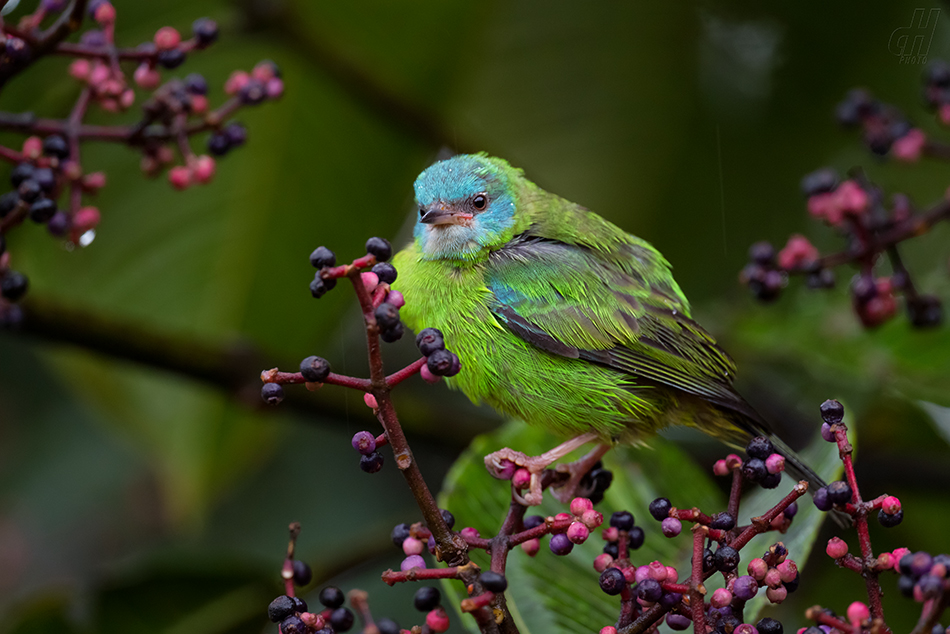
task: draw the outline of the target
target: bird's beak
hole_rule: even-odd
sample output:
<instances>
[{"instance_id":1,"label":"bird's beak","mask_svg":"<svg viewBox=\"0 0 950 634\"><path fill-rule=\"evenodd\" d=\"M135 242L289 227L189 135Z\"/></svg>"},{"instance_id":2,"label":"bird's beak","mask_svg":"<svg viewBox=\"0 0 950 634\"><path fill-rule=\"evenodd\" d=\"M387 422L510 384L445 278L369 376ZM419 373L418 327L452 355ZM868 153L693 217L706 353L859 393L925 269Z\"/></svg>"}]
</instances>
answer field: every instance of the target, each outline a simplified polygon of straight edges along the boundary
<instances>
[{"instance_id":1,"label":"bird's beak","mask_svg":"<svg viewBox=\"0 0 950 634\"><path fill-rule=\"evenodd\" d=\"M427 209L420 219L421 223L433 225L444 225L453 224L457 225L468 224L474 216L471 213L459 211L451 208L447 208L443 205L434 205Z\"/></svg>"}]
</instances>

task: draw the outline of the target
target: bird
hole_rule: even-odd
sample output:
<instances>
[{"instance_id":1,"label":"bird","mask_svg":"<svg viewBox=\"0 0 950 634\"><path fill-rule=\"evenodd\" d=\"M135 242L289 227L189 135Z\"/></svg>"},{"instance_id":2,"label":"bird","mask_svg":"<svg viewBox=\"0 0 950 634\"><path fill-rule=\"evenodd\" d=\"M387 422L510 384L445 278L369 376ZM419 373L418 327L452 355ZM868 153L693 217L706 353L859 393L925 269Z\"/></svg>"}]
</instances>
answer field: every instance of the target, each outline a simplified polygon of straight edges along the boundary
<instances>
[{"instance_id":1,"label":"bird","mask_svg":"<svg viewBox=\"0 0 950 634\"><path fill-rule=\"evenodd\" d=\"M566 495L570 496L585 471L613 445L643 443L666 426L692 426L729 444L741 445L757 435L769 438L793 475L807 480L813 491L825 482L772 432L766 421L734 388L735 362L692 317L689 302L674 279L670 264L654 247L584 207L541 188L505 160L482 153L458 155L433 163L413 183L418 212L411 243L392 260L399 274L392 286L406 299L400 317L414 332L431 326L441 331L446 343L462 362L460 371L446 382L478 404L483 402L504 414L570 439L542 456L529 456L508 447L486 457L486 465L497 475L513 465L527 468L532 476L529 491L518 501L540 504L540 471L576 448L594 441L598 446L571 473Z\"/></svg>"}]
</instances>

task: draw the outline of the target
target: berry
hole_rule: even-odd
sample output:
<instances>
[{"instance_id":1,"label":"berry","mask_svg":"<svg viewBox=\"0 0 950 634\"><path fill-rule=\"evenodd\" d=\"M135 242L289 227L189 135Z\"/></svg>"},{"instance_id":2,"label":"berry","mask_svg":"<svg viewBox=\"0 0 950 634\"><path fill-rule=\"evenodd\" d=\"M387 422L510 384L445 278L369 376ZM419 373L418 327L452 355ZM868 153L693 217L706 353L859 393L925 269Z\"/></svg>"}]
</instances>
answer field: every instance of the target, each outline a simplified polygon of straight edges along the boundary
<instances>
[{"instance_id":1,"label":"berry","mask_svg":"<svg viewBox=\"0 0 950 634\"><path fill-rule=\"evenodd\" d=\"M354 623L354 615L349 609L342 607L336 609L330 614L329 621L336 632L345 632L351 629Z\"/></svg>"},{"instance_id":2,"label":"berry","mask_svg":"<svg viewBox=\"0 0 950 634\"><path fill-rule=\"evenodd\" d=\"M199 18L193 22L192 29L194 35L197 41L198 47L205 47L213 43L217 40L219 31L217 23L213 20L209 18Z\"/></svg>"},{"instance_id":3,"label":"berry","mask_svg":"<svg viewBox=\"0 0 950 634\"><path fill-rule=\"evenodd\" d=\"M37 168L34 172L32 179L36 181L44 192L49 193L54 189L56 182L55 176L51 168Z\"/></svg>"},{"instance_id":4,"label":"berry","mask_svg":"<svg viewBox=\"0 0 950 634\"><path fill-rule=\"evenodd\" d=\"M792 581L786 582L782 582L784 587L788 593L793 593L798 589L800 582L800 573L796 573L795 577Z\"/></svg>"},{"instance_id":5,"label":"berry","mask_svg":"<svg viewBox=\"0 0 950 634\"><path fill-rule=\"evenodd\" d=\"M262 388L261 393L262 399L269 405L277 405L284 399L284 391L281 385L276 383L266 383Z\"/></svg>"},{"instance_id":6,"label":"berry","mask_svg":"<svg viewBox=\"0 0 950 634\"><path fill-rule=\"evenodd\" d=\"M366 241L366 252L374 256L380 262L388 261L392 255L392 248L389 242L383 238L373 237Z\"/></svg>"},{"instance_id":7,"label":"berry","mask_svg":"<svg viewBox=\"0 0 950 634\"><path fill-rule=\"evenodd\" d=\"M369 454L361 456L360 461L360 469L367 473L376 473L381 470L384 463L384 458L382 454L378 452L373 452Z\"/></svg>"},{"instance_id":8,"label":"berry","mask_svg":"<svg viewBox=\"0 0 950 634\"><path fill-rule=\"evenodd\" d=\"M668 517L661 522L661 530L665 537L671 538L679 535L682 529L682 524L680 520L672 517Z\"/></svg>"},{"instance_id":9,"label":"berry","mask_svg":"<svg viewBox=\"0 0 950 634\"><path fill-rule=\"evenodd\" d=\"M291 597L294 604L294 610L298 613L308 612L308 607L306 602L302 599L298 597Z\"/></svg>"},{"instance_id":10,"label":"berry","mask_svg":"<svg viewBox=\"0 0 950 634\"><path fill-rule=\"evenodd\" d=\"M783 634L783 627L781 623L774 619L766 617L760 620L755 626L759 633L760 634Z\"/></svg>"},{"instance_id":11,"label":"berry","mask_svg":"<svg viewBox=\"0 0 950 634\"><path fill-rule=\"evenodd\" d=\"M846 481L836 481L831 483L826 487L828 498L833 504L844 505L852 500L852 490Z\"/></svg>"},{"instance_id":12,"label":"berry","mask_svg":"<svg viewBox=\"0 0 950 634\"><path fill-rule=\"evenodd\" d=\"M743 601L750 601L756 594L758 589L758 585L755 579L751 576L746 575L738 577L734 583L733 592L737 598Z\"/></svg>"},{"instance_id":13,"label":"berry","mask_svg":"<svg viewBox=\"0 0 950 634\"><path fill-rule=\"evenodd\" d=\"M376 274L380 282L390 284L394 282L397 278L397 271L392 265L386 262L379 262L371 268L372 272Z\"/></svg>"},{"instance_id":14,"label":"berry","mask_svg":"<svg viewBox=\"0 0 950 634\"><path fill-rule=\"evenodd\" d=\"M556 555L567 555L573 550L574 544L563 532L552 536L549 545L552 552Z\"/></svg>"},{"instance_id":15,"label":"berry","mask_svg":"<svg viewBox=\"0 0 950 634\"><path fill-rule=\"evenodd\" d=\"M437 588L429 586L425 586L418 589L415 594L413 599L415 608L422 612L427 612L439 606L441 602L441 593Z\"/></svg>"},{"instance_id":16,"label":"berry","mask_svg":"<svg viewBox=\"0 0 950 634\"><path fill-rule=\"evenodd\" d=\"M324 246L319 246L310 254L310 262L312 266L319 269L327 267L332 267L336 265L336 257L334 253Z\"/></svg>"},{"instance_id":17,"label":"berry","mask_svg":"<svg viewBox=\"0 0 950 634\"><path fill-rule=\"evenodd\" d=\"M833 191L836 187L838 183L838 176L834 169L828 168L823 168L808 174L801 180L801 188L806 197L810 197L817 194Z\"/></svg>"},{"instance_id":18,"label":"berry","mask_svg":"<svg viewBox=\"0 0 950 634\"><path fill-rule=\"evenodd\" d=\"M376 445L375 436L366 430L355 433L351 441L353 448L363 455L367 455L375 451Z\"/></svg>"},{"instance_id":19,"label":"berry","mask_svg":"<svg viewBox=\"0 0 950 634\"><path fill-rule=\"evenodd\" d=\"M914 587L916 584L915 580L910 576L905 574L900 576L898 582L898 589L902 595L908 598L913 597Z\"/></svg>"},{"instance_id":20,"label":"berry","mask_svg":"<svg viewBox=\"0 0 950 634\"><path fill-rule=\"evenodd\" d=\"M793 502L785 509L784 514L786 518L791 519L797 514L798 510L798 506L796 502Z\"/></svg>"},{"instance_id":21,"label":"berry","mask_svg":"<svg viewBox=\"0 0 950 634\"><path fill-rule=\"evenodd\" d=\"M402 522L394 527L391 532L391 540L397 548L402 548L403 541L410 536L410 525Z\"/></svg>"},{"instance_id":22,"label":"berry","mask_svg":"<svg viewBox=\"0 0 950 634\"><path fill-rule=\"evenodd\" d=\"M437 351L444 350L445 346L443 336L441 332L434 328L427 328L419 332L416 338L416 344L422 354L427 357Z\"/></svg>"},{"instance_id":23,"label":"berry","mask_svg":"<svg viewBox=\"0 0 950 634\"><path fill-rule=\"evenodd\" d=\"M646 602L657 602L661 597L663 592L660 582L651 578L647 578L640 582L637 587L638 598Z\"/></svg>"},{"instance_id":24,"label":"berry","mask_svg":"<svg viewBox=\"0 0 950 634\"><path fill-rule=\"evenodd\" d=\"M380 337L385 343L392 343L400 339L403 335L405 331L405 327L401 322L397 322L393 327L381 330Z\"/></svg>"},{"instance_id":25,"label":"berry","mask_svg":"<svg viewBox=\"0 0 950 634\"><path fill-rule=\"evenodd\" d=\"M740 555L734 548L727 546L720 546L714 554L716 568L722 572L728 572L734 570L738 566L740 559Z\"/></svg>"},{"instance_id":26,"label":"berry","mask_svg":"<svg viewBox=\"0 0 950 634\"><path fill-rule=\"evenodd\" d=\"M670 613L666 617L666 622L670 629L677 631L685 630L689 628L692 622L689 617L680 614Z\"/></svg>"},{"instance_id":27,"label":"berry","mask_svg":"<svg viewBox=\"0 0 950 634\"><path fill-rule=\"evenodd\" d=\"M400 634L401 630L400 626L393 620L384 617L376 620L376 625L379 631L379 634Z\"/></svg>"},{"instance_id":28,"label":"berry","mask_svg":"<svg viewBox=\"0 0 950 634\"><path fill-rule=\"evenodd\" d=\"M10 177L13 187L18 187L24 181L33 177L35 169L30 163L18 163L11 172Z\"/></svg>"},{"instance_id":29,"label":"berry","mask_svg":"<svg viewBox=\"0 0 950 634\"><path fill-rule=\"evenodd\" d=\"M775 259L775 249L768 241L761 241L753 244L749 250L749 256L750 260L760 265L767 266L774 265Z\"/></svg>"},{"instance_id":30,"label":"berry","mask_svg":"<svg viewBox=\"0 0 950 634\"><path fill-rule=\"evenodd\" d=\"M451 529L455 526L455 518L452 513L445 509L441 509L440 512L448 528Z\"/></svg>"},{"instance_id":31,"label":"berry","mask_svg":"<svg viewBox=\"0 0 950 634\"><path fill-rule=\"evenodd\" d=\"M820 487L815 492L813 496L813 501L816 507L821 511L828 511L834 506L828 495L827 487Z\"/></svg>"},{"instance_id":32,"label":"berry","mask_svg":"<svg viewBox=\"0 0 950 634\"><path fill-rule=\"evenodd\" d=\"M294 604L292 599L288 596L282 595L273 600L269 605L267 610L269 619L276 623L281 621L294 614Z\"/></svg>"},{"instance_id":33,"label":"berry","mask_svg":"<svg viewBox=\"0 0 950 634\"><path fill-rule=\"evenodd\" d=\"M621 570L611 567L603 571L599 580L600 588L607 594L611 596L615 596L621 593L627 584L626 578Z\"/></svg>"},{"instance_id":34,"label":"berry","mask_svg":"<svg viewBox=\"0 0 950 634\"><path fill-rule=\"evenodd\" d=\"M635 522L634 517L629 511L617 511L612 514L609 525L618 529L618 530L629 531L633 529Z\"/></svg>"},{"instance_id":35,"label":"berry","mask_svg":"<svg viewBox=\"0 0 950 634\"><path fill-rule=\"evenodd\" d=\"M189 93L195 95L206 95L208 91L208 86L207 81L203 75L196 73L192 73L185 77L184 84L185 90Z\"/></svg>"},{"instance_id":36,"label":"berry","mask_svg":"<svg viewBox=\"0 0 950 634\"><path fill-rule=\"evenodd\" d=\"M727 512L722 512L713 516L710 526L711 528L723 530L730 530L735 527L736 523L734 518Z\"/></svg>"},{"instance_id":37,"label":"berry","mask_svg":"<svg viewBox=\"0 0 950 634\"><path fill-rule=\"evenodd\" d=\"M37 181L30 178L21 182L17 190L21 200L30 203L36 200L42 193L42 189Z\"/></svg>"},{"instance_id":38,"label":"berry","mask_svg":"<svg viewBox=\"0 0 950 634\"><path fill-rule=\"evenodd\" d=\"M239 89L239 97L244 104L254 105L261 103L266 97L266 91L263 83L255 79L250 79Z\"/></svg>"},{"instance_id":39,"label":"berry","mask_svg":"<svg viewBox=\"0 0 950 634\"><path fill-rule=\"evenodd\" d=\"M438 376L448 376L453 368L455 355L443 349L434 351L428 356L426 365L432 374Z\"/></svg>"},{"instance_id":40,"label":"berry","mask_svg":"<svg viewBox=\"0 0 950 634\"><path fill-rule=\"evenodd\" d=\"M896 526L902 522L903 518L903 511L899 510L893 514L888 514L881 510L878 514L878 520L881 525L887 528L891 528Z\"/></svg>"},{"instance_id":41,"label":"berry","mask_svg":"<svg viewBox=\"0 0 950 634\"><path fill-rule=\"evenodd\" d=\"M750 458L756 458L764 461L766 459L775 452L773 444L766 438L761 435L750 440L746 448L746 452Z\"/></svg>"},{"instance_id":42,"label":"berry","mask_svg":"<svg viewBox=\"0 0 950 634\"><path fill-rule=\"evenodd\" d=\"M44 197L39 199L30 206L29 215L34 222L41 223L47 222L56 214L57 208L55 201Z\"/></svg>"},{"instance_id":43,"label":"berry","mask_svg":"<svg viewBox=\"0 0 950 634\"><path fill-rule=\"evenodd\" d=\"M186 54L178 48L174 49L162 50L157 54L156 61L162 66L167 69L174 69L181 65L186 60Z\"/></svg>"},{"instance_id":44,"label":"berry","mask_svg":"<svg viewBox=\"0 0 950 634\"><path fill-rule=\"evenodd\" d=\"M480 575L479 579L486 590L497 593L503 592L507 589L508 583L504 575L491 571L485 571Z\"/></svg>"},{"instance_id":45,"label":"berry","mask_svg":"<svg viewBox=\"0 0 950 634\"><path fill-rule=\"evenodd\" d=\"M11 191L0 196L0 218L2 218L9 214L19 203L19 196L15 191Z\"/></svg>"},{"instance_id":46,"label":"berry","mask_svg":"<svg viewBox=\"0 0 950 634\"><path fill-rule=\"evenodd\" d=\"M292 564L293 570L293 580L295 585L300 586L304 586L310 583L312 579L312 570L306 563L299 560L294 560Z\"/></svg>"},{"instance_id":47,"label":"berry","mask_svg":"<svg viewBox=\"0 0 950 634\"><path fill-rule=\"evenodd\" d=\"M765 477L769 475L767 469L763 460L756 458L751 458L742 465L742 476L753 482L761 482Z\"/></svg>"},{"instance_id":48,"label":"berry","mask_svg":"<svg viewBox=\"0 0 950 634\"><path fill-rule=\"evenodd\" d=\"M839 423L843 420L844 410L840 402L833 399L829 399L822 403L820 407L820 411L823 421L831 425Z\"/></svg>"},{"instance_id":49,"label":"berry","mask_svg":"<svg viewBox=\"0 0 950 634\"><path fill-rule=\"evenodd\" d=\"M281 634L309 634L309 628L298 616L292 615L283 620L279 626Z\"/></svg>"},{"instance_id":50,"label":"berry","mask_svg":"<svg viewBox=\"0 0 950 634\"><path fill-rule=\"evenodd\" d=\"M43 141L43 153L48 156L56 157L62 160L69 156L69 147L67 142L62 136L56 135L47 136Z\"/></svg>"},{"instance_id":51,"label":"berry","mask_svg":"<svg viewBox=\"0 0 950 634\"><path fill-rule=\"evenodd\" d=\"M610 556L614 559L619 558L619 546L618 542L609 542L603 547L602 552Z\"/></svg>"},{"instance_id":52,"label":"berry","mask_svg":"<svg viewBox=\"0 0 950 634\"><path fill-rule=\"evenodd\" d=\"M641 548L645 539L645 534L642 528L634 526L629 532L628 537L628 543L630 548L635 550Z\"/></svg>"},{"instance_id":53,"label":"berry","mask_svg":"<svg viewBox=\"0 0 950 634\"><path fill-rule=\"evenodd\" d=\"M544 517L539 515L532 515L524 518L523 523L526 530L542 525L545 523Z\"/></svg>"},{"instance_id":54,"label":"berry","mask_svg":"<svg viewBox=\"0 0 950 634\"><path fill-rule=\"evenodd\" d=\"M28 278L24 275L16 271L9 271L0 281L0 295L7 300L14 302L21 298L26 292L28 287Z\"/></svg>"},{"instance_id":55,"label":"berry","mask_svg":"<svg viewBox=\"0 0 950 634\"><path fill-rule=\"evenodd\" d=\"M223 131L229 140L231 147L238 147L244 144L247 139L247 131L243 124L234 121L226 126Z\"/></svg>"},{"instance_id":56,"label":"berry","mask_svg":"<svg viewBox=\"0 0 950 634\"><path fill-rule=\"evenodd\" d=\"M941 324L942 320L942 305L939 299L931 295L920 295L911 300L907 299L907 307L908 315L912 325L919 328L935 327Z\"/></svg>"},{"instance_id":57,"label":"berry","mask_svg":"<svg viewBox=\"0 0 950 634\"><path fill-rule=\"evenodd\" d=\"M660 497L652 501L649 506L649 512L658 522L668 517L669 512L672 508L672 504L670 503L669 499Z\"/></svg>"},{"instance_id":58,"label":"berry","mask_svg":"<svg viewBox=\"0 0 950 634\"><path fill-rule=\"evenodd\" d=\"M344 593L337 587L333 586L324 587L319 594L319 602L327 608L335 609L341 607L345 601Z\"/></svg>"},{"instance_id":59,"label":"berry","mask_svg":"<svg viewBox=\"0 0 950 634\"><path fill-rule=\"evenodd\" d=\"M218 156L223 156L231 149L231 143L229 138L226 134L219 132L215 132L208 138L207 145L208 151L212 154Z\"/></svg>"},{"instance_id":60,"label":"berry","mask_svg":"<svg viewBox=\"0 0 950 634\"><path fill-rule=\"evenodd\" d=\"M394 328L400 323L399 314L399 309L389 303L383 302L375 309L375 317L379 327L383 330L389 330Z\"/></svg>"},{"instance_id":61,"label":"berry","mask_svg":"<svg viewBox=\"0 0 950 634\"><path fill-rule=\"evenodd\" d=\"M770 473L765 476L759 483L760 486L766 489L772 489L776 488L780 485L781 481L781 472L777 473Z\"/></svg>"},{"instance_id":62,"label":"berry","mask_svg":"<svg viewBox=\"0 0 950 634\"><path fill-rule=\"evenodd\" d=\"M8 35L6 39L5 51L7 59L14 64L20 64L27 61L30 57L30 49L26 42L20 38L14 37Z\"/></svg>"},{"instance_id":63,"label":"berry","mask_svg":"<svg viewBox=\"0 0 950 634\"><path fill-rule=\"evenodd\" d=\"M309 356L300 362L300 371L303 377L307 382L316 383L321 383L325 381L330 373L330 365L325 359L315 356Z\"/></svg>"}]
</instances>

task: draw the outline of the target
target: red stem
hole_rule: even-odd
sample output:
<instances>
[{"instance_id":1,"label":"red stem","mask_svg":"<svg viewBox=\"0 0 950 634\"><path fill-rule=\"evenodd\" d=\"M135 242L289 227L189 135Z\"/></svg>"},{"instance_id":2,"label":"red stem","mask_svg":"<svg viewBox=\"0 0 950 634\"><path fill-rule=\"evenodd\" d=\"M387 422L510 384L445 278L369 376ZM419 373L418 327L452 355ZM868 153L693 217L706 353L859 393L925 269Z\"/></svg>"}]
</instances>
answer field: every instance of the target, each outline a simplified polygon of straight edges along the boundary
<instances>
[{"instance_id":1,"label":"red stem","mask_svg":"<svg viewBox=\"0 0 950 634\"><path fill-rule=\"evenodd\" d=\"M703 548L707 530L704 526L697 524L692 527L693 543L692 568L688 593L690 600L690 606L695 634L706 634L705 611L704 597L705 591L703 584Z\"/></svg>"},{"instance_id":2,"label":"red stem","mask_svg":"<svg viewBox=\"0 0 950 634\"><path fill-rule=\"evenodd\" d=\"M417 374L426 363L427 359L423 357L418 360L398 371L386 377L386 383L390 388L394 387L405 380Z\"/></svg>"}]
</instances>

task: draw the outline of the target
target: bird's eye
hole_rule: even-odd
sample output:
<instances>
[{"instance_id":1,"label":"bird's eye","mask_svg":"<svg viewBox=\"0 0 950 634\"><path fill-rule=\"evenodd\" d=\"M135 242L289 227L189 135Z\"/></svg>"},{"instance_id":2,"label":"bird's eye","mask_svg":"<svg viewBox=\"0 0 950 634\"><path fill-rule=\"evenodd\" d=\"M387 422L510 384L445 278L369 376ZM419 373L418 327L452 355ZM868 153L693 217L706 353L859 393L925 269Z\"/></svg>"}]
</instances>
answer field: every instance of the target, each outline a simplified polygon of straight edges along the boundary
<instances>
[{"instance_id":1,"label":"bird's eye","mask_svg":"<svg viewBox=\"0 0 950 634\"><path fill-rule=\"evenodd\" d=\"M488 199L486 195L481 193L474 196L472 200L472 204L475 209L479 211L483 211L487 207Z\"/></svg>"}]
</instances>

